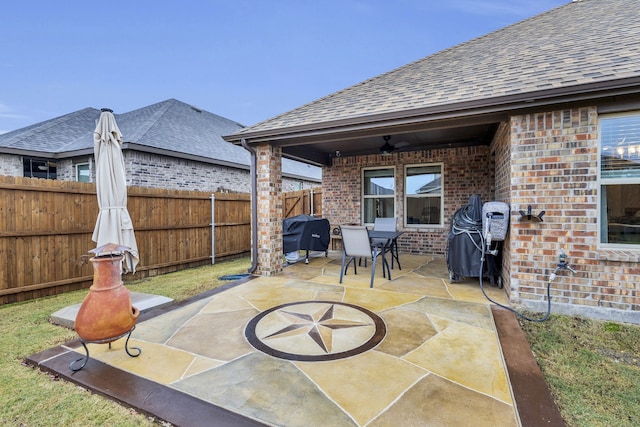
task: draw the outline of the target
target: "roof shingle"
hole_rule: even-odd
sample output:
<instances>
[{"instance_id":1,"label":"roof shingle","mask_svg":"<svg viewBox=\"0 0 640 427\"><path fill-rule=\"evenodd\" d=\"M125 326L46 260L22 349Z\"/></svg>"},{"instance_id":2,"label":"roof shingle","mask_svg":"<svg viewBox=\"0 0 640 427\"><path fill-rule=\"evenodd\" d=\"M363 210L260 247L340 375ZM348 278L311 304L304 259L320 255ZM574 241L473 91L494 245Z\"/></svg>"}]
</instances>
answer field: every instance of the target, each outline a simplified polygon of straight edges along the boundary
<instances>
[{"instance_id":1,"label":"roof shingle","mask_svg":"<svg viewBox=\"0 0 640 427\"><path fill-rule=\"evenodd\" d=\"M225 141L222 136L243 129L241 124L174 99L170 99L122 114L115 114L116 120L123 135L123 145L134 144L144 151L145 147L174 153L175 157L184 157L185 155L205 161L248 169L250 161L249 154L245 149ZM93 133L101 111L95 108L86 108L75 112L0 135L0 152L38 152L44 157L62 158L72 155L93 153ZM321 170L317 167L283 158L283 175L288 176L321 181Z\"/></svg>"},{"instance_id":2,"label":"roof shingle","mask_svg":"<svg viewBox=\"0 0 640 427\"><path fill-rule=\"evenodd\" d=\"M638 16L640 0L584 0L573 2L483 36L444 50L389 72L370 79L255 125L243 129L235 134L239 136L259 132L317 124L341 120L486 99L517 94L534 93L538 91L640 76L640 20Z\"/></svg>"}]
</instances>

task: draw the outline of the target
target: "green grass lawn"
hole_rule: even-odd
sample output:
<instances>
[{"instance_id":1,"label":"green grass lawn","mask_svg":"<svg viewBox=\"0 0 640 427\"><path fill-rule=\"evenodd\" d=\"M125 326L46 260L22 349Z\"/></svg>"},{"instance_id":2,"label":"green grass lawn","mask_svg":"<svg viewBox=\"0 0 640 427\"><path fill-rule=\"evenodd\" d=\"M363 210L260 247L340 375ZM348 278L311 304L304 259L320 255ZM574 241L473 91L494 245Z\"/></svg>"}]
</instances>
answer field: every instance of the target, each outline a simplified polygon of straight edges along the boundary
<instances>
[{"instance_id":1,"label":"green grass lawn","mask_svg":"<svg viewBox=\"0 0 640 427\"><path fill-rule=\"evenodd\" d=\"M50 376L38 370L23 366L23 360L31 355L78 337L73 331L49 323L49 316L61 308L82 302L88 291L83 290L25 302L0 306L0 415L0 426L134 426L157 425L152 419L65 381ZM130 291L163 295L179 301L227 283L217 279L223 275L245 273L251 261L247 257L235 260L126 283Z\"/></svg>"},{"instance_id":2,"label":"green grass lawn","mask_svg":"<svg viewBox=\"0 0 640 427\"><path fill-rule=\"evenodd\" d=\"M549 321L541 323L520 322L564 418L569 426L640 426L640 326L597 321L565 316L552 316ZM73 331L48 323L49 316L61 308L81 302L89 291L84 290L0 307L0 426L134 426L157 425L157 421L83 389L77 386L23 365L23 360L30 355L78 337ZM217 280L223 275L245 273L250 264L248 257L235 260L126 283L129 290L167 296L178 301L229 282Z\"/></svg>"},{"instance_id":3,"label":"green grass lawn","mask_svg":"<svg viewBox=\"0 0 640 427\"><path fill-rule=\"evenodd\" d=\"M559 316L552 316L550 320L542 323L521 322L521 326L564 418L569 426L607 427L640 426L640 326L592 320L577 317Z\"/></svg>"}]
</instances>

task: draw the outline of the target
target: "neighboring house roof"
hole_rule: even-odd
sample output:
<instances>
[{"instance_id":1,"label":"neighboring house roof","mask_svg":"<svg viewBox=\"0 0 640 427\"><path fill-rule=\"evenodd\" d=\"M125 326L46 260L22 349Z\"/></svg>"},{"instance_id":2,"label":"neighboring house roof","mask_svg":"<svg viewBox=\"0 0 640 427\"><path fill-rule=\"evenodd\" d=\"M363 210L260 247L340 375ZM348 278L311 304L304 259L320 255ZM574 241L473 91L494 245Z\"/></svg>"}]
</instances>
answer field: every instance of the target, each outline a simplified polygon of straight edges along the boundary
<instances>
[{"instance_id":1,"label":"neighboring house roof","mask_svg":"<svg viewBox=\"0 0 640 427\"><path fill-rule=\"evenodd\" d=\"M595 97L603 91L617 91L616 94L637 93L640 85L640 20L637 13L640 8L640 0L583 0L573 2L494 32L439 52L389 72L370 79L225 137L229 141L237 142L243 137L250 143L265 141L281 141L285 145L287 139L306 138L310 141L322 141L319 130L325 135L360 130L363 124L382 127L384 122L404 127L412 121L426 123L429 116L448 117L482 111L504 111L549 103Z\"/></svg>"},{"instance_id":2,"label":"neighboring house roof","mask_svg":"<svg viewBox=\"0 0 640 427\"><path fill-rule=\"evenodd\" d=\"M416 192L418 194L426 194L441 191L442 187L442 179L443 178L439 177L432 181L420 187Z\"/></svg>"},{"instance_id":3,"label":"neighboring house roof","mask_svg":"<svg viewBox=\"0 0 640 427\"><path fill-rule=\"evenodd\" d=\"M119 127L123 135L123 149L131 149L244 169L248 169L250 161L249 153L243 148L224 141L222 135L238 131L243 127L236 122L173 99L154 104L126 113L114 114ZM12 154L57 158L65 158L93 154L93 133L101 110L93 108L86 108L75 112L0 135L0 152ZM283 158L283 176L321 182L321 170L317 167Z\"/></svg>"}]
</instances>

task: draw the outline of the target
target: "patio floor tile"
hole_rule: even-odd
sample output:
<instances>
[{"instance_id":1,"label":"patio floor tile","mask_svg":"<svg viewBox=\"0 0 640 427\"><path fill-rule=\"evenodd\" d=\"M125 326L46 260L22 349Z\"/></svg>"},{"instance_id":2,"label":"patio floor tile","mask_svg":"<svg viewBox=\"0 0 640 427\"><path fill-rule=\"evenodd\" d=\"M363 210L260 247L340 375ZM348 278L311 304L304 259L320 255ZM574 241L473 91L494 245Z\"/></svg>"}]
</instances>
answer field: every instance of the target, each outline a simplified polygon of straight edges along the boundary
<instances>
[{"instance_id":1,"label":"patio floor tile","mask_svg":"<svg viewBox=\"0 0 640 427\"><path fill-rule=\"evenodd\" d=\"M371 427L402 426L423 426L424 420L428 420L428 426L459 426L464 425L478 427L492 427L499 426L504 427L517 426L518 422L511 406L485 395L474 392L466 388L435 375L429 375L409 389L402 398L397 401L386 411L367 426Z\"/></svg>"},{"instance_id":2,"label":"patio floor tile","mask_svg":"<svg viewBox=\"0 0 640 427\"><path fill-rule=\"evenodd\" d=\"M68 368L72 356L83 350L78 345L55 349L31 357L31 363L117 399L180 425L202 425L202 413L232 421L230 425L314 426L414 426L431 425L518 426L519 419L498 333L511 337L509 318L501 315L499 332L490 305L474 279L450 284L445 259L400 254L403 269L392 269L392 281L382 277L382 269L377 270L373 290L369 287L371 267L359 267L357 276L350 270L340 285L340 255L334 251L328 259L320 255L287 267L281 275L246 279L210 293L205 297L162 310L137 324L129 344L143 349L139 358L126 355L122 338L109 346L90 344L91 359L81 371L72 373ZM495 299L507 303L504 291L488 284L486 291ZM185 407L174 408L154 402L154 396L182 402ZM114 386L113 378L126 378L128 387L121 389ZM143 398L135 393L136 388L155 391ZM532 357L524 350L521 357Z\"/></svg>"}]
</instances>

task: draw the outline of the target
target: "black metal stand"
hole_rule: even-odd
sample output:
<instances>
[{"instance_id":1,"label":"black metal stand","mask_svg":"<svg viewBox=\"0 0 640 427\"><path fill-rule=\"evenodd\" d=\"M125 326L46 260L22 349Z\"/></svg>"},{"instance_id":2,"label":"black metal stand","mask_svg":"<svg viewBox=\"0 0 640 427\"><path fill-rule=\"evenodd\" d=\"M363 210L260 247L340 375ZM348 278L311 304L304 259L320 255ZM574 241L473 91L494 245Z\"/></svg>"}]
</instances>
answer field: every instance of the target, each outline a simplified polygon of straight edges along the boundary
<instances>
[{"instance_id":1,"label":"black metal stand","mask_svg":"<svg viewBox=\"0 0 640 427\"><path fill-rule=\"evenodd\" d=\"M111 347L111 342L121 338L126 335L127 337L125 344L125 350L127 354L131 357L138 357L143 351L138 347L131 347L131 349L138 351L134 354L131 352L128 345L131 334L135 328L135 326L127 332L119 336L101 340L91 341L84 341L81 337L80 341L85 351L85 356L82 357L70 363L69 368L75 372L81 370L87 363L89 359L89 352L88 348L86 344L88 343L101 344L108 343L110 349ZM80 362L83 363L78 367L75 365Z\"/></svg>"}]
</instances>

